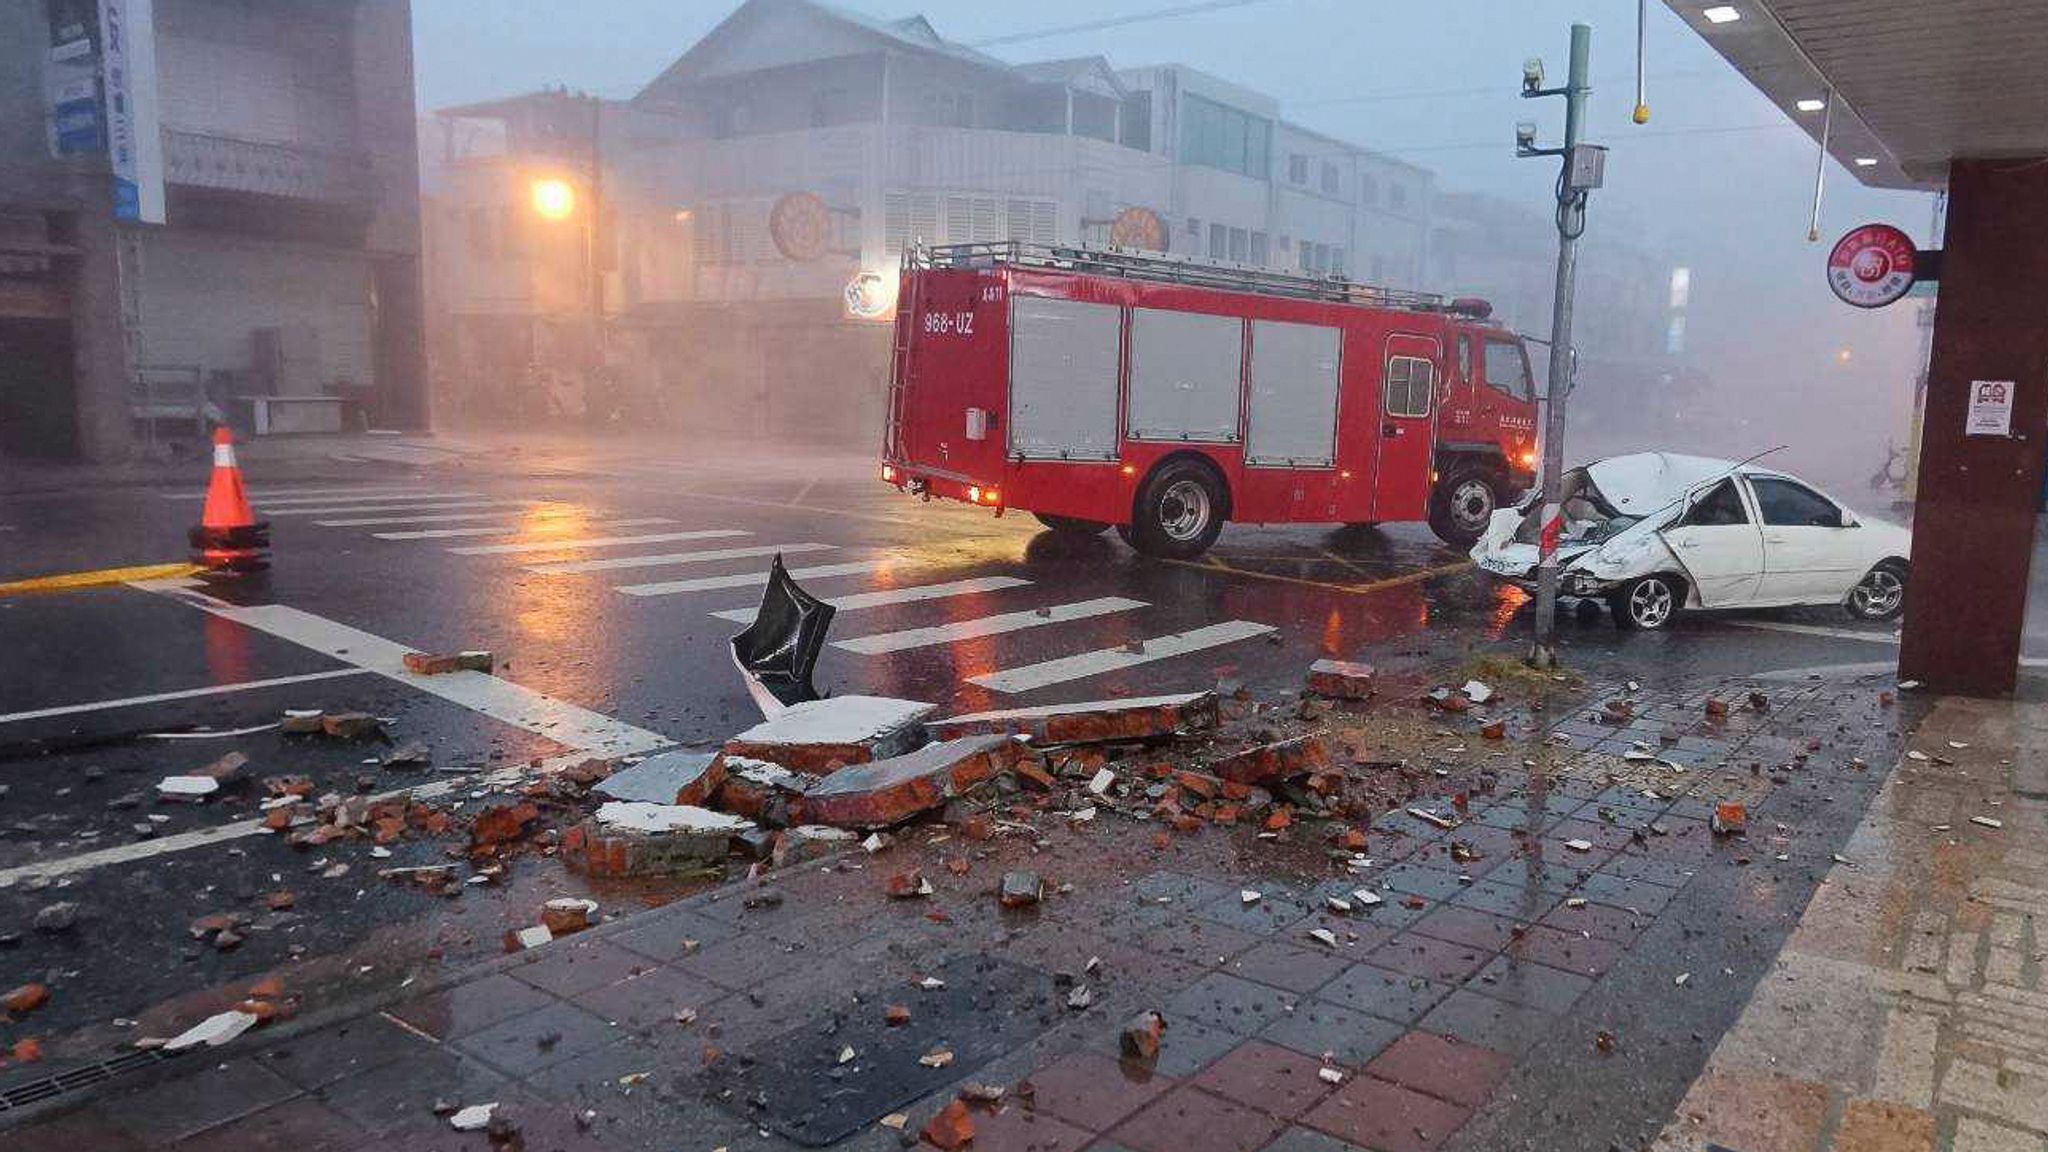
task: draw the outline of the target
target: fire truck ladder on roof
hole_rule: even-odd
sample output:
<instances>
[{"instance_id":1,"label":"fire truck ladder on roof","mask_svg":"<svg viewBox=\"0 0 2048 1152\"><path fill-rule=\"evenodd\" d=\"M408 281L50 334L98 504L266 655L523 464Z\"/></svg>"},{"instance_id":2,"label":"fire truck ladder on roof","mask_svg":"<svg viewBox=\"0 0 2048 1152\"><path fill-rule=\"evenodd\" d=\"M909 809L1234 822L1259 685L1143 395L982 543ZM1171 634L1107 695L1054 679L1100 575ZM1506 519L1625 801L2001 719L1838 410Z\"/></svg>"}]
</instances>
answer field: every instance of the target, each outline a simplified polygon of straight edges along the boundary
<instances>
[{"instance_id":1,"label":"fire truck ladder on roof","mask_svg":"<svg viewBox=\"0 0 2048 1152\"><path fill-rule=\"evenodd\" d=\"M892 358L887 399L884 452L884 460L893 462L904 459L903 424L911 350L909 344L913 324L921 310L922 280L910 277L910 300L900 301L892 331ZM914 258L914 250L907 250L903 257L904 267L910 267Z\"/></svg>"},{"instance_id":2,"label":"fire truck ladder on roof","mask_svg":"<svg viewBox=\"0 0 2048 1152\"><path fill-rule=\"evenodd\" d=\"M1067 272L1306 299L1433 312L1464 312L1464 305L1434 294L1362 284L1341 279L1223 263L1207 263L1160 253L1115 247L1096 249L1009 241L923 247L905 256L915 267L966 268L1006 266Z\"/></svg>"}]
</instances>

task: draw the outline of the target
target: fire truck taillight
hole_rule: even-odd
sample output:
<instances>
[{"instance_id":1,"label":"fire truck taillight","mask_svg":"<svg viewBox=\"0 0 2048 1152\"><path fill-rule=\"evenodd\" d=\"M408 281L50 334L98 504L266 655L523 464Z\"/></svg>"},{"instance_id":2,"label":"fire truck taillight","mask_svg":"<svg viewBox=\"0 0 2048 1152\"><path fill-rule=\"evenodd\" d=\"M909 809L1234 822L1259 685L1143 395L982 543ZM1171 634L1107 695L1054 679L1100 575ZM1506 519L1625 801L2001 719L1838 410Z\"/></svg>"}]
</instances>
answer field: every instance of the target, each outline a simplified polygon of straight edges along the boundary
<instances>
[{"instance_id":1,"label":"fire truck taillight","mask_svg":"<svg viewBox=\"0 0 2048 1152\"><path fill-rule=\"evenodd\" d=\"M1136 468L1132 465L1124 465L1120 470L1122 474L1128 476L1136 476Z\"/></svg>"}]
</instances>

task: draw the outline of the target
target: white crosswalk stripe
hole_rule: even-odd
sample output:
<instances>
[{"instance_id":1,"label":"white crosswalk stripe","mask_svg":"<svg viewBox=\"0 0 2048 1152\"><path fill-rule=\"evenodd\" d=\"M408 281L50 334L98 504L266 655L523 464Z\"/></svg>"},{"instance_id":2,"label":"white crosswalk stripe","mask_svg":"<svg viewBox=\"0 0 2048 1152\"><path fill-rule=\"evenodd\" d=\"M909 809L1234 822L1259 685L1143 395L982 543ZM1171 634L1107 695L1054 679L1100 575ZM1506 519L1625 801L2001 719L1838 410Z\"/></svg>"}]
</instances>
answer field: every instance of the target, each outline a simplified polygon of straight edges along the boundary
<instances>
[{"instance_id":1,"label":"white crosswalk stripe","mask_svg":"<svg viewBox=\"0 0 2048 1152\"><path fill-rule=\"evenodd\" d=\"M765 585L770 577L766 569L720 576L620 586L615 590L624 594L639 597L653 597L708 590L739 588ZM790 569L788 574L795 579L823 579L859 575L874 575L881 566L875 562L870 561Z\"/></svg>"},{"instance_id":2,"label":"white crosswalk stripe","mask_svg":"<svg viewBox=\"0 0 2048 1152\"><path fill-rule=\"evenodd\" d=\"M773 556L779 554L795 554L837 550L835 545L817 543L756 546L651 555L630 556L532 565L526 566L526 571L547 575L565 575L617 570Z\"/></svg>"},{"instance_id":3,"label":"white crosswalk stripe","mask_svg":"<svg viewBox=\"0 0 2048 1152\"><path fill-rule=\"evenodd\" d=\"M751 532L735 529L710 529L627 536L604 536L564 542L532 541L503 544L455 547L447 550L453 554L469 556L510 555L590 548L634 546L648 544L749 536Z\"/></svg>"},{"instance_id":4,"label":"white crosswalk stripe","mask_svg":"<svg viewBox=\"0 0 2048 1152\"><path fill-rule=\"evenodd\" d=\"M353 494L332 496L266 497L250 495L253 506L266 509L295 507L312 504L328 504L354 502L389 504L407 504L464 499L485 498L488 494L476 491L450 491L444 492L388 493Z\"/></svg>"},{"instance_id":5,"label":"white crosswalk stripe","mask_svg":"<svg viewBox=\"0 0 2048 1152\"><path fill-rule=\"evenodd\" d=\"M1031 581L1013 577L982 577L925 585L918 585L821 599L840 612L844 612L900 604L926 601L1027 586ZM755 606L711 612L716 618L743 623L751 622L759 612Z\"/></svg>"},{"instance_id":6,"label":"white crosswalk stripe","mask_svg":"<svg viewBox=\"0 0 2048 1152\"><path fill-rule=\"evenodd\" d=\"M341 498L428 495L433 490L415 486L389 487L365 486L339 488L244 489L252 500L261 499L279 500L306 497ZM189 492L160 493L160 498L167 500L190 500L204 494Z\"/></svg>"},{"instance_id":7,"label":"white crosswalk stripe","mask_svg":"<svg viewBox=\"0 0 2048 1152\"><path fill-rule=\"evenodd\" d=\"M415 530L373 533L375 539L398 541L489 537L515 534L525 529L519 524L502 523L486 526ZM606 521L588 526L608 530L632 527L649 527L673 524L674 520L658 517L649 517ZM557 537L563 548L576 546L576 538L572 536ZM559 516L543 516L538 518L542 524L553 519L565 519ZM326 526L330 522L318 522ZM572 517L569 522L576 523Z\"/></svg>"},{"instance_id":8,"label":"white crosswalk stripe","mask_svg":"<svg viewBox=\"0 0 2048 1152\"><path fill-rule=\"evenodd\" d=\"M1045 608L1000 614L937 625L875 634L832 642L834 647L861 654L872 655L950 643L1116 613L1146 607L1145 602L1118 597L1104 597L1092 600L1056 605Z\"/></svg>"},{"instance_id":9,"label":"white crosswalk stripe","mask_svg":"<svg viewBox=\"0 0 2048 1152\"><path fill-rule=\"evenodd\" d=\"M363 527L417 524L440 524L472 522L486 520L503 521L510 517L516 517L522 520L555 518L588 515L587 510L571 505L555 505L541 504L522 509L506 509L494 511L417 515L398 515L367 517L355 517L315 522L320 527Z\"/></svg>"},{"instance_id":10,"label":"white crosswalk stripe","mask_svg":"<svg viewBox=\"0 0 2048 1152\"><path fill-rule=\"evenodd\" d=\"M1180 633L1144 640L1138 652L1125 648L1103 649L971 677L968 682L1005 694L1020 693L1233 643L1276 631L1273 626L1238 619Z\"/></svg>"},{"instance_id":11,"label":"white crosswalk stripe","mask_svg":"<svg viewBox=\"0 0 2048 1152\"><path fill-rule=\"evenodd\" d=\"M263 509L264 514L271 517L298 516L373 515L390 513L459 511L515 507L529 502L523 500L471 500L446 503L435 503L411 505L349 505L300 508Z\"/></svg>"}]
</instances>

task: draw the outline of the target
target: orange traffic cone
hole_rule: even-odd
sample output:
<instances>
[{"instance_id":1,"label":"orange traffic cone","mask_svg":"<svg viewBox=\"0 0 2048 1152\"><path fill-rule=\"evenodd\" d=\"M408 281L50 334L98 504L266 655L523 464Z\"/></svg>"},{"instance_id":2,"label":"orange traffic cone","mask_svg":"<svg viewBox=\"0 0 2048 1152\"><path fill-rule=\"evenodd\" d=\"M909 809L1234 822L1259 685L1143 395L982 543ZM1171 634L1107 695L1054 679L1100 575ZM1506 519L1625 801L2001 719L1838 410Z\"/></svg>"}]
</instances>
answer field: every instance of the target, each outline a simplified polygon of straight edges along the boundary
<instances>
[{"instance_id":1,"label":"orange traffic cone","mask_svg":"<svg viewBox=\"0 0 2048 1152\"><path fill-rule=\"evenodd\" d=\"M259 572L269 567L269 522L254 518L235 456L231 431L223 425L214 431L213 468L208 488L201 523L190 531L189 538L195 562L217 573Z\"/></svg>"}]
</instances>

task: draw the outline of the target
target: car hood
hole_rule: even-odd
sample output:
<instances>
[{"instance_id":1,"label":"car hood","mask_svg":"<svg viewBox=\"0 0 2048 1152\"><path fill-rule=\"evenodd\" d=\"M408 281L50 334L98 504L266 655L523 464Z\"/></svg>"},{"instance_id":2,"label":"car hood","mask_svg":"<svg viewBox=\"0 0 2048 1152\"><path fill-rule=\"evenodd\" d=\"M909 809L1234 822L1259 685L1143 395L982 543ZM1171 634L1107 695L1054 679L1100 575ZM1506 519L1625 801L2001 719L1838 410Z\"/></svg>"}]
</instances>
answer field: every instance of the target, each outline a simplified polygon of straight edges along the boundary
<instances>
[{"instance_id":1,"label":"car hood","mask_svg":"<svg viewBox=\"0 0 2048 1152\"><path fill-rule=\"evenodd\" d=\"M1744 467L1736 461L1663 452L1645 452L1607 458L1586 465L1584 469L1603 498L1619 513L1639 518L1663 507L1681 502L1691 490Z\"/></svg>"}]
</instances>

